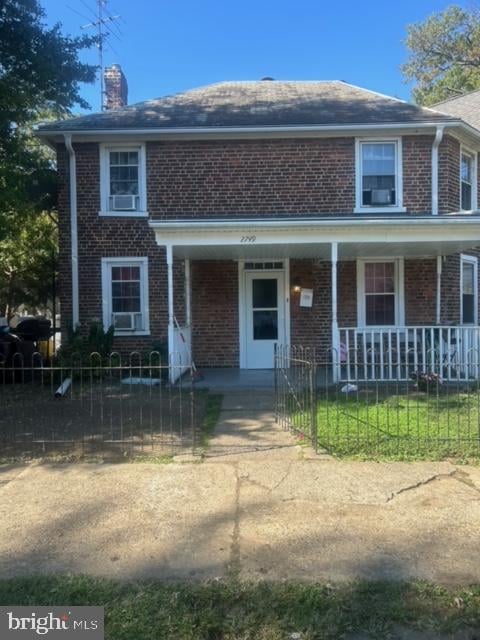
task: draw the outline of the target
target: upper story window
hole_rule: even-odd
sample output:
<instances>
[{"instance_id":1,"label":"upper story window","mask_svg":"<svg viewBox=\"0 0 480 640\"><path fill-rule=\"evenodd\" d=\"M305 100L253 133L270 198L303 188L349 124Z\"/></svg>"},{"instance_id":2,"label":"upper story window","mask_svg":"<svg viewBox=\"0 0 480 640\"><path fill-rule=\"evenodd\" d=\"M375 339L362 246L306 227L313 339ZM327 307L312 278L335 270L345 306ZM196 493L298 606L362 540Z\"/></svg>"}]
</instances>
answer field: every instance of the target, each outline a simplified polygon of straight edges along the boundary
<instances>
[{"instance_id":1,"label":"upper story window","mask_svg":"<svg viewBox=\"0 0 480 640\"><path fill-rule=\"evenodd\" d=\"M356 166L356 212L377 211L404 211L402 203L401 139L385 140L367 140L357 139Z\"/></svg>"},{"instance_id":2,"label":"upper story window","mask_svg":"<svg viewBox=\"0 0 480 640\"><path fill-rule=\"evenodd\" d=\"M148 258L103 258L102 263L102 286L103 308L103 322L105 327L114 326L116 335L142 335L149 334L148 292Z\"/></svg>"},{"instance_id":3,"label":"upper story window","mask_svg":"<svg viewBox=\"0 0 480 640\"><path fill-rule=\"evenodd\" d=\"M103 145L101 149L101 215L124 216L140 216L147 215L146 206L145 145L120 146L116 145Z\"/></svg>"},{"instance_id":4,"label":"upper story window","mask_svg":"<svg viewBox=\"0 0 480 640\"><path fill-rule=\"evenodd\" d=\"M461 209L467 211L476 209L477 205L476 190L477 186L476 173L476 159L474 154L462 149L461 153L460 176L461 205Z\"/></svg>"}]
</instances>

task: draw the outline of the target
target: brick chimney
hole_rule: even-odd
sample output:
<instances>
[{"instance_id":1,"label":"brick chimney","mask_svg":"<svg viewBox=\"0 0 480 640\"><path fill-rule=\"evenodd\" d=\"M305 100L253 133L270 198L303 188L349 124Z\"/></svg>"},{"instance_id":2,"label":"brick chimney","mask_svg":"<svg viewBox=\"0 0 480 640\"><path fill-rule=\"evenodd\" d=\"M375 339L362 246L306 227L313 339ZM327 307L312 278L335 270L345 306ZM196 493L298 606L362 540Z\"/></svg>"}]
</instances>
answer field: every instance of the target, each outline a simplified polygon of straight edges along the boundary
<instances>
[{"instance_id":1,"label":"brick chimney","mask_svg":"<svg viewBox=\"0 0 480 640\"><path fill-rule=\"evenodd\" d=\"M120 108L128 104L128 86L126 78L119 64L113 64L109 67L105 68L104 75L105 97L105 109L110 110Z\"/></svg>"}]
</instances>

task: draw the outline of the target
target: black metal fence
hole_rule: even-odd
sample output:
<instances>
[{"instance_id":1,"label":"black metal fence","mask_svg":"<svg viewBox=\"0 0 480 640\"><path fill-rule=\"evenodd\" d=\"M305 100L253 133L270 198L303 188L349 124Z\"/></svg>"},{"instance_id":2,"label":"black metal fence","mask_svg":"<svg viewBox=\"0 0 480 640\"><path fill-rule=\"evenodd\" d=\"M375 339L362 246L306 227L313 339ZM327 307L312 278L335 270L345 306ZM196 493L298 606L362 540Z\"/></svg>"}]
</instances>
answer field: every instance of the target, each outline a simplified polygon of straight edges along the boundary
<instances>
[{"instance_id":1,"label":"black metal fence","mask_svg":"<svg viewBox=\"0 0 480 640\"><path fill-rule=\"evenodd\" d=\"M200 427L206 402L205 393L194 389L193 372L176 357L169 362L162 361L159 353L153 352L146 355L135 352L126 357L114 352L107 359L94 352L85 358L73 357L68 361L56 360L45 361L38 352L28 362L18 353L10 362L0 362L0 459L43 456L65 458L86 456L125 457L150 454L167 455L195 452L199 439ZM174 372L173 379L178 378L174 385L169 383Z\"/></svg>"},{"instance_id":2,"label":"black metal fence","mask_svg":"<svg viewBox=\"0 0 480 640\"><path fill-rule=\"evenodd\" d=\"M442 361L429 353L425 364L418 360L406 379L403 373L388 380L373 375L367 380L359 380L345 368L340 370L342 363L330 353L324 354L300 347L280 346L275 351L275 400L277 421L285 428L310 441L314 447L340 456L414 458L477 458L480 454L480 380L458 376L453 380L444 379ZM473 355L469 353L470 368Z\"/></svg>"}]
</instances>

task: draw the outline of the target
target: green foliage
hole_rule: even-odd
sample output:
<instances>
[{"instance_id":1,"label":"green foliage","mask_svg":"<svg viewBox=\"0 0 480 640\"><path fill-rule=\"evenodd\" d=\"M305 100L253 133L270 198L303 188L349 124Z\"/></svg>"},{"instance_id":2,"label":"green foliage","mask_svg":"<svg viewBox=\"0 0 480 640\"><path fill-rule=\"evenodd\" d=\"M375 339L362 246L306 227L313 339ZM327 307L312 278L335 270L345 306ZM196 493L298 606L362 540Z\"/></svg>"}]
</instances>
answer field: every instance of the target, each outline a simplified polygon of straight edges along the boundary
<instances>
[{"instance_id":1,"label":"green foliage","mask_svg":"<svg viewBox=\"0 0 480 640\"><path fill-rule=\"evenodd\" d=\"M0 604L5 606L16 605L62 605L67 601L71 606L105 605L105 638L113 640L158 640L283 640L297 638L304 640L337 640L341 638L376 638L423 637L423 633L429 637L473 637L480 624L480 585L441 586L421 581L399 582L357 582L336 584L303 584L292 582L245 582L216 580L209 583L168 583L150 580L121 582L84 576L60 576L50 575L0 580Z\"/></svg>"},{"instance_id":2,"label":"green foliage","mask_svg":"<svg viewBox=\"0 0 480 640\"><path fill-rule=\"evenodd\" d=\"M37 307L48 307L52 297L52 278L55 271L57 251L57 232L56 215L31 211L18 212L11 210L3 214L4 223L2 238L0 238L0 316L10 317L21 303L33 310Z\"/></svg>"},{"instance_id":3,"label":"green foliage","mask_svg":"<svg viewBox=\"0 0 480 640\"><path fill-rule=\"evenodd\" d=\"M113 325L109 327L106 332L101 322L92 322L89 329L88 335L82 334L80 330L70 331L66 343L61 348L59 352L59 358L64 362L80 363L78 362L89 363L91 353L97 353L100 355L102 364L107 366L109 357L113 350L114 330ZM101 363L96 361L98 365Z\"/></svg>"},{"instance_id":4,"label":"green foliage","mask_svg":"<svg viewBox=\"0 0 480 640\"><path fill-rule=\"evenodd\" d=\"M416 102L427 106L451 97L480 88L480 15L477 9L465 9L454 5L437 14L433 14L424 21L407 27L406 45L409 51L409 59L401 68L406 80L416 82L412 93Z\"/></svg>"},{"instance_id":5,"label":"green foliage","mask_svg":"<svg viewBox=\"0 0 480 640\"><path fill-rule=\"evenodd\" d=\"M33 135L32 129L35 121L66 116L74 105L88 106L80 95L80 83L94 81L96 68L79 61L79 53L97 41L89 37L72 37L62 34L59 23L50 28L45 25L45 14L37 0L1 0L0 5L0 314L11 314L21 302L32 306L46 305L50 293L57 238L54 215L46 216L46 211L52 214L56 206L56 177L53 152L42 145Z\"/></svg>"}]
</instances>

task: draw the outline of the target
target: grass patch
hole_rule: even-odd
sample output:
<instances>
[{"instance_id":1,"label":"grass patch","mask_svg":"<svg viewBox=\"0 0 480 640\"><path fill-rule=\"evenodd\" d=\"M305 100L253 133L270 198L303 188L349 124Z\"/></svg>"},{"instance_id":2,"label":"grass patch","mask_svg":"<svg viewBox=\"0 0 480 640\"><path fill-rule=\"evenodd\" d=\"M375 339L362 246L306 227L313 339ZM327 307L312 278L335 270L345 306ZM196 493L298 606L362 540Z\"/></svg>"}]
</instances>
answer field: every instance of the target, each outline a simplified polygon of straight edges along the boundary
<instances>
[{"instance_id":1,"label":"grass patch","mask_svg":"<svg viewBox=\"0 0 480 640\"><path fill-rule=\"evenodd\" d=\"M204 451L208 447L209 443L219 419L223 397L221 394L208 394L207 396L204 416L201 427L201 446Z\"/></svg>"},{"instance_id":2,"label":"grass patch","mask_svg":"<svg viewBox=\"0 0 480 640\"><path fill-rule=\"evenodd\" d=\"M318 584L218 582L199 584L166 584L150 581L128 584L81 576L42 576L0 580L0 605L105 605L106 635L107 640L240 640L282 640L294 637L305 640L349 638L351 634L363 633L372 638L388 638L396 630L432 630L438 633L454 633L468 629L478 629L480 624L480 585L446 588L423 582L398 583L378 582L360 582L336 586Z\"/></svg>"},{"instance_id":3,"label":"grass patch","mask_svg":"<svg viewBox=\"0 0 480 640\"><path fill-rule=\"evenodd\" d=\"M480 398L477 392L471 392L468 388L432 390L428 393L417 391L411 388L406 392L390 387L362 387L359 383L359 392L347 395L335 390L319 395L317 406L317 424L319 444L335 455L340 456L404 460L453 458L463 460L479 458L480 450L479 444Z\"/></svg>"}]
</instances>

